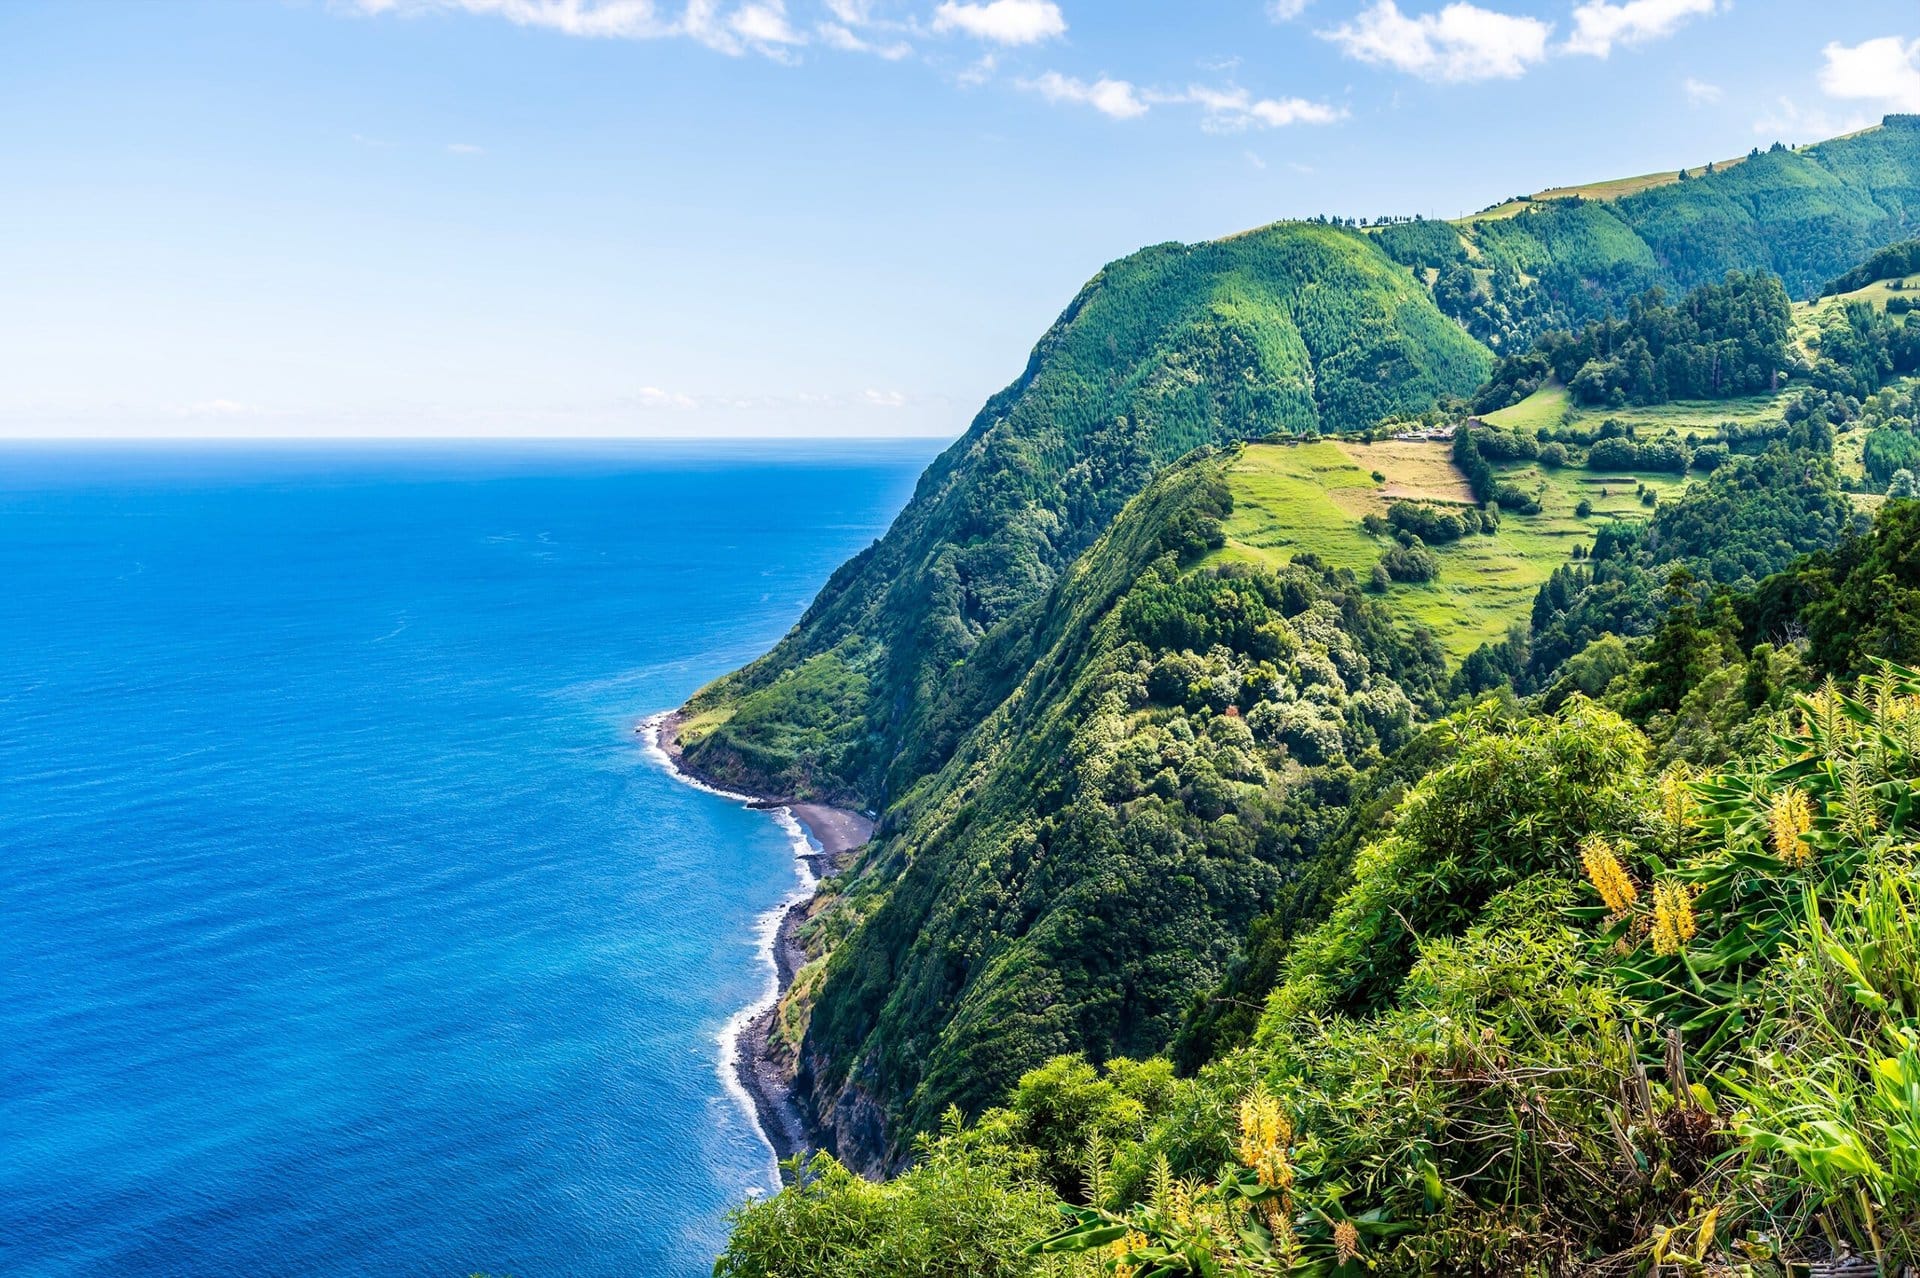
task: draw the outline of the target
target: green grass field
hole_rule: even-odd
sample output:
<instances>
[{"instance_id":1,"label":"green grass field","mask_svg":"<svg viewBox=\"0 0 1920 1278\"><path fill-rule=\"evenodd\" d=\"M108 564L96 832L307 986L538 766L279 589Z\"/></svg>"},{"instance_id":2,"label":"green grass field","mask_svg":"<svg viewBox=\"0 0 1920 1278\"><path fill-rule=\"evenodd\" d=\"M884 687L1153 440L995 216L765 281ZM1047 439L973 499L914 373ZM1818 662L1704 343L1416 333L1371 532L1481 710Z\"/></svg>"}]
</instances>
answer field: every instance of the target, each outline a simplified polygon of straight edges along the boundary
<instances>
[{"instance_id":1,"label":"green grass field","mask_svg":"<svg viewBox=\"0 0 1920 1278\"><path fill-rule=\"evenodd\" d=\"M1583 407L1573 405L1566 389L1558 383L1549 383L1518 403L1485 415L1482 419L1490 425L1527 434L1563 426L1590 431L1609 419L1617 420L1642 437L1669 434L1696 434L1705 439L1729 421L1745 426L1779 419L1793 393L1789 391L1724 400L1679 401L1644 407Z\"/></svg>"},{"instance_id":2,"label":"green grass field","mask_svg":"<svg viewBox=\"0 0 1920 1278\"><path fill-rule=\"evenodd\" d=\"M1868 431L1856 427L1842 431L1836 435L1833 455L1836 467L1842 479L1865 480L1865 470L1863 454L1865 441Z\"/></svg>"},{"instance_id":3,"label":"green grass field","mask_svg":"<svg viewBox=\"0 0 1920 1278\"><path fill-rule=\"evenodd\" d=\"M1566 388L1558 382L1549 382L1521 401L1506 408L1485 415L1482 420L1498 428L1531 434L1540 428L1557 428L1562 424L1571 406L1571 398Z\"/></svg>"},{"instance_id":4,"label":"green grass field","mask_svg":"<svg viewBox=\"0 0 1920 1278\"><path fill-rule=\"evenodd\" d=\"M1220 554L1270 565L1284 564L1300 553L1311 552L1331 565L1369 573L1383 546L1361 529L1359 520L1368 508L1386 509L1378 484L1333 441L1318 441L1309 444L1249 444L1229 471L1236 504L1227 526L1228 545Z\"/></svg>"},{"instance_id":5,"label":"green grass field","mask_svg":"<svg viewBox=\"0 0 1920 1278\"><path fill-rule=\"evenodd\" d=\"M1227 524L1227 544L1217 556L1278 567L1309 551L1331 566L1349 568L1365 580L1392 539L1367 535L1358 521L1367 513L1384 513L1390 498L1409 495L1437 501L1459 500L1467 490L1445 443L1318 443L1248 445L1229 470L1236 506ZM1503 467L1503 477L1538 495L1543 510L1536 516L1505 515L1495 536L1472 535L1434 549L1442 565L1440 578L1428 584L1393 584L1385 597L1409 622L1429 628L1452 660L1460 660L1483 642L1503 637L1510 625L1529 616L1536 588L1608 519L1642 520L1650 514L1636 492L1642 483L1667 498L1685 482L1672 475L1597 475L1578 469L1545 470L1530 464ZM1583 520L1573 513L1583 498L1591 502L1595 513Z\"/></svg>"},{"instance_id":6,"label":"green grass field","mask_svg":"<svg viewBox=\"0 0 1920 1278\"><path fill-rule=\"evenodd\" d=\"M1782 415L1793 392L1783 391L1778 393L1722 400L1683 401L1642 407L1604 408L1578 408L1569 419L1569 425L1582 429L1592 429L1611 417L1632 428L1638 436L1696 433L1705 439L1727 421L1749 426L1768 421L1777 421Z\"/></svg>"}]
</instances>

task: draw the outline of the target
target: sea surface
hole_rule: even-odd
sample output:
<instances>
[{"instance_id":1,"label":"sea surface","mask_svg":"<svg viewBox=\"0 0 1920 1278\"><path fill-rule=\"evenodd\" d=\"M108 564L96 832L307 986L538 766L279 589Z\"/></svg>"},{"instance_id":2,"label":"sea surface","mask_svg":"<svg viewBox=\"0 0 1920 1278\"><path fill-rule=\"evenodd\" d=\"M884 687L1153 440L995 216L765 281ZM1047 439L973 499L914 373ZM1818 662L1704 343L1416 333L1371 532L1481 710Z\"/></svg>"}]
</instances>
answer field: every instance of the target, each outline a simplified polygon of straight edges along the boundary
<instances>
[{"instance_id":1,"label":"sea surface","mask_svg":"<svg viewBox=\"0 0 1920 1278\"><path fill-rule=\"evenodd\" d=\"M707 1274L732 1205L776 1182L770 1152L718 1069L721 1029L768 984L755 924L797 884L792 842L775 819L674 781L642 754L635 723L765 649L792 624L835 566L883 532L936 445L921 443L0 447L0 1274L41 1275L366 1275L667 1276Z\"/></svg>"}]
</instances>

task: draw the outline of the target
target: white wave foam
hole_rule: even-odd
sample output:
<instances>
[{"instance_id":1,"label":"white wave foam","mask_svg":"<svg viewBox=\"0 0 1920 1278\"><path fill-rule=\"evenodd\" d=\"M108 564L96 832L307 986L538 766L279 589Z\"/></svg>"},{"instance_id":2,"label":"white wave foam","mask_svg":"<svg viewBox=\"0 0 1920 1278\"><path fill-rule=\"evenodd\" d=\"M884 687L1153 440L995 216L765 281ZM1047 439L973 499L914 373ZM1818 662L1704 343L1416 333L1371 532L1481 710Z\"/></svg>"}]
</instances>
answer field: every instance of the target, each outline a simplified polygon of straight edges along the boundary
<instances>
[{"instance_id":1,"label":"white wave foam","mask_svg":"<svg viewBox=\"0 0 1920 1278\"><path fill-rule=\"evenodd\" d=\"M797 886L777 905L760 916L755 925L756 954L767 975L764 993L730 1017L717 1035L719 1077L725 1089L732 1096L772 1154L774 1144L761 1123L753 1097L740 1080L740 1038L750 1022L777 1004L780 993L778 964L775 953L780 924L790 908L811 898L818 884L809 857L822 851L789 807L763 808L788 836L793 849ZM647 717L640 725L643 751L647 759L679 782L704 793L749 806L758 802L754 797L712 786L682 771L660 742L661 728L669 713L663 711ZM775 1163L771 1188L778 1189L780 1181Z\"/></svg>"}]
</instances>

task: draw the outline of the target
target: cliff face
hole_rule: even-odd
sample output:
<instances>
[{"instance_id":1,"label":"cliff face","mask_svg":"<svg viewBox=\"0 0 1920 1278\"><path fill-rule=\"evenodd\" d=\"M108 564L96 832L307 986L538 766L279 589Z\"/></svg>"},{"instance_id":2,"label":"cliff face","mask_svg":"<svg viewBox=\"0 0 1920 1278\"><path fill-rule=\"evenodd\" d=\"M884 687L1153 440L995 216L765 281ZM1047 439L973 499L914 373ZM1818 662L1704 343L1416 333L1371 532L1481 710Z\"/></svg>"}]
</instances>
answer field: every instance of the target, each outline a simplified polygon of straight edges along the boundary
<instances>
[{"instance_id":1,"label":"cliff face","mask_svg":"<svg viewBox=\"0 0 1920 1278\"><path fill-rule=\"evenodd\" d=\"M867 1172L884 1172L949 1103L975 1110L1048 1055L1142 1053L1164 1049L1187 1002L1210 986L1254 918L1292 881L1326 811L1344 808L1343 759L1385 745L1436 684L1438 656L1336 575L1304 567L1255 579L1207 561L1228 498L1215 460L1192 450L1280 432L1363 426L1475 388L1491 357L1467 329L1502 344L1656 286L1691 284L1731 266L1771 268L1807 292L1873 248L1911 234L1920 215L1920 126L1900 122L1800 152L1767 152L1722 172L1612 201L1550 200L1490 222L1411 224L1374 233L1288 223L1212 244L1150 248L1102 271L1041 340L1021 377L987 404L964 437L933 464L888 536L844 566L778 648L690 701L683 744L697 770L743 789L871 806L882 813L877 840L833 892L833 949L816 984L798 1067L801 1097L840 1156ZM1272 706L1255 734L1247 707Z\"/></svg>"},{"instance_id":2,"label":"cliff face","mask_svg":"<svg viewBox=\"0 0 1920 1278\"><path fill-rule=\"evenodd\" d=\"M1488 352L1438 310L1426 289L1363 233L1310 224L1283 224L1210 245L1160 245L1109 266L1088 284L1036 347L1022 377L986 405L965 436L930 466L910 504L884 539L839 570L793 632L763 659L703 690L688 706L687 756L702 771L759 792L824 797L877 808L939 768L965 734L1002 700L1036 654L1008 624L1047 592L1157 470L1197 447L1272 434L1359 426L1477 386L1490 364Z\"/></svg>"},{"instance_id":3,"label":"cliff face","mask_svg":"<svg viewBox=\"0 0 1920 1278\"><path fill-rule=\"evenodd\" d=\"M1385 604L1363 591L1352 574L1302 564L1270 572L1220 554L1232 503L1224 456L1204 449L1156 477L1020 623L1036 654L1023 678L941 767L891 805L883 835L826 908L847 933L828 959L805 1036L801 1085L838 1154L865 1171L886 1171L902 1153L901 1134L930 1128L950 1105L972 1112L998 1099L1029 1068L1058 1053L1141 1057L1166 1047L1194 993L1210 987L1248 929L1294 883L1326 824L1344 811L1356 761L1400 744L1443 673L1438 649L1402 633Z\"/></svg>"}]
</instances>

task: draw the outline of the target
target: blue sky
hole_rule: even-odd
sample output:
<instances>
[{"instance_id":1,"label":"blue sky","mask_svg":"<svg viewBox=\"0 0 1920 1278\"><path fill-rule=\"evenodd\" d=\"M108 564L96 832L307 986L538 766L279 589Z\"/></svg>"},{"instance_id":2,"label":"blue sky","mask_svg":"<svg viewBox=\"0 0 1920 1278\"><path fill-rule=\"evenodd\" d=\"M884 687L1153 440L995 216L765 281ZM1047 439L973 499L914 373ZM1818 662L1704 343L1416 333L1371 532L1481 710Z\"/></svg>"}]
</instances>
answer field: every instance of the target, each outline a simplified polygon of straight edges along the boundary
<instances>
[{"instance_id":1,"label":"blue sky","mask_svg":"<svg viewBox=\"0 0 1920 1278\"><path fill-rule=\"evenodd\" d=\"M1099 266L1146 243L1207 238L1292 215L1461 214L1517 192L1728 157L1759 143L1811 141L1920 104L1920 8L1910 0L1187 0L344 0L36 5L0 5L0 435L515 435L958 434L985 396L1017 375L1035 338Z\"/></svg>"}]
</instances>

